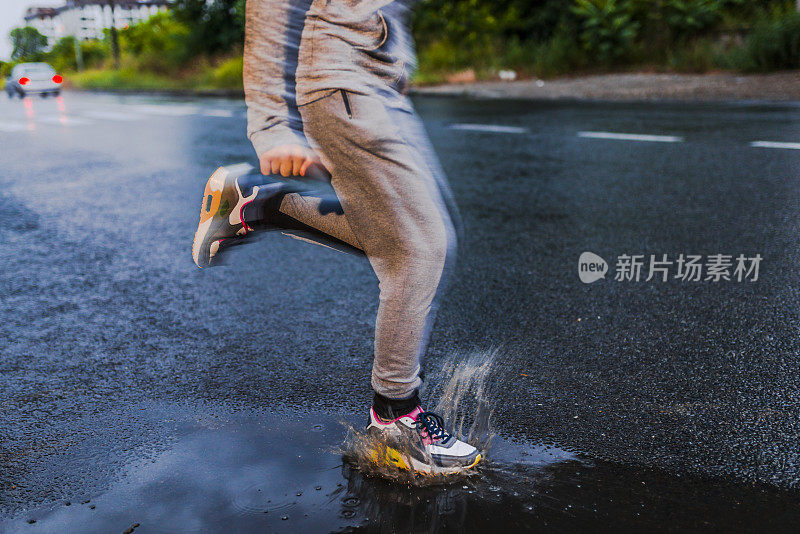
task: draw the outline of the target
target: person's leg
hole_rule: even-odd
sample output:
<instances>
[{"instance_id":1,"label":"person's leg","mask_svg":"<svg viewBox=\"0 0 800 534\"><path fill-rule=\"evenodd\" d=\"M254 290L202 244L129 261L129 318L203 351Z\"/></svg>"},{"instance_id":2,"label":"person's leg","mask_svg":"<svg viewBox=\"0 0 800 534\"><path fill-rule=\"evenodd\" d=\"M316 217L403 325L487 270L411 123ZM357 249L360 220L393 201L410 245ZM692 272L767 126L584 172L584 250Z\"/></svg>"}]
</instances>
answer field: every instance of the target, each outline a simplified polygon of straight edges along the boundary
<instances>
[{"instance_id":1,"label":"person's leg","mask_svg":"<svg viewBox=\"0 0 800 534\"><path fill-rule=\"evenodd\" d=\"M399 401L413 397L420 385L420 363L427 341L440 284L455 250L455 233L440 192L440 187L420 152L406 137L417 132L399 130L399 126L414 117L399 118L396 111L386 108L379 97L347 94L349 106L345 106L341 92L301 107L306 133L313 139L328 161L334 188L343 208L345 220L355 239L368 257L379 281L380 299L375 334L375 358L371 382L374 389L382 398Z\"/></svg>"},{"instance_id":2,"label":"person's leg","mask_svg":"<svg viewBox=\"0 0 800 534\"><path fill-rule=\"evenodd\" d=\"M288 193L279 195L268 194L263 196L259 195L243 209L243 219L251 230L279 230L293 236L310 239L316 243L335 248L347 252L363 254L362 248L353 234L343 213L339 200L333 195L319 195L312 193Z\"/></svg>"}]
</instances>

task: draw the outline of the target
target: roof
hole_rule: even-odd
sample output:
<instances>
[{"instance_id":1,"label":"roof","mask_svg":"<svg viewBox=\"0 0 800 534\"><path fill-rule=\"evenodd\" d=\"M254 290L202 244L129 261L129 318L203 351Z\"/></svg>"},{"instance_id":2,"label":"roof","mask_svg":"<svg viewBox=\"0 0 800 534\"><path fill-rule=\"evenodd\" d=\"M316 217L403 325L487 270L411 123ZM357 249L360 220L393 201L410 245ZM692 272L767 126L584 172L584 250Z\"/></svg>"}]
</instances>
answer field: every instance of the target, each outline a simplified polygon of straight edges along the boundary
<instances>
[{"instance_id":1,"label":"roof","mask_svg":"<svg viewBox=\"0 0 800 534\"><path fill-rule=\"evenodd\" d=\"M48 7L40 7L34 6L27 8L24 19L29 20L37 18L51 18L68 9L77 8L94 5L104 6L109 5L109 0L66 0L65 4L60 6ZM172 3L172 0L114 0L115 7L130 8L138 6L166 6Z\"/></svg>"}]
</instances>

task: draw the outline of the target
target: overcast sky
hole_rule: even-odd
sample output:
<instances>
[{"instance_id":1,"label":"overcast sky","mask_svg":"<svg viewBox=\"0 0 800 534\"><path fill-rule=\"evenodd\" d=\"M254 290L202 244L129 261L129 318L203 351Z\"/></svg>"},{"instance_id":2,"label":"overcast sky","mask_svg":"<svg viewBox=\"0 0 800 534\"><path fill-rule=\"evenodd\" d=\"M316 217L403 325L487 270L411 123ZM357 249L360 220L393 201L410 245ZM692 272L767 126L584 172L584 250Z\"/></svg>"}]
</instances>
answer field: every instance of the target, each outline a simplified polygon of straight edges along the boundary
<instances>
[{"instance_id":1,"label":"overcast sky","mask_svg":"<svg viewBox=\"0 0 800 534\"><path fill-rule=\"evenodd\" d=\"M36 5L41 6L58 6L64 4L63 0L0 0L0 60L9 60L12 49L8 36L11 29L23 25L23 16L25 11L28 6Z\"/></svg>"}]
</instances>

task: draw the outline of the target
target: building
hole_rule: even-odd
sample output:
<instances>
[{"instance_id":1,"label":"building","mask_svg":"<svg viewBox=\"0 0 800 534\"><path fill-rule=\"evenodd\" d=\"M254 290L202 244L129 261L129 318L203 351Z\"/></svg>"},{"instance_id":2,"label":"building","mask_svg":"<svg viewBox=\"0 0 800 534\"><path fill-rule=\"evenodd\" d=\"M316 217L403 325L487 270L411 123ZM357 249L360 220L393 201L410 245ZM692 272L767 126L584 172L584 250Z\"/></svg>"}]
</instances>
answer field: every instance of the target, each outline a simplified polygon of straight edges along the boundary
<instances>
[{"instance_id":1,"label":"building","mask_svg":"<svg viewBox=\"0 0 800 534\"><path fill-rule=\"evenodd\" d=\"M56 36L56 21L58 14L58 9L51 7L28 7L25 16L25 25L33 27L46 37L50 45L59 39Z\"/></svg>"},{"instance_id":2,"label":"building","mask_svg":"<svg viewBox=\"0 0 800 534\"><path fill-rule=\"evenodd\" d=\"M168 9L170 0L66 0L65 4L59 7L43 7L33 6L28 8L24 17L26 25L34 27L46 37L50 46L63 37L74 35L80 40L103 38L103 30L112 27L112 13L111 4L114 4L113 23L119 30L147 19L158 12Z\"/></svg>"}]
</instances>

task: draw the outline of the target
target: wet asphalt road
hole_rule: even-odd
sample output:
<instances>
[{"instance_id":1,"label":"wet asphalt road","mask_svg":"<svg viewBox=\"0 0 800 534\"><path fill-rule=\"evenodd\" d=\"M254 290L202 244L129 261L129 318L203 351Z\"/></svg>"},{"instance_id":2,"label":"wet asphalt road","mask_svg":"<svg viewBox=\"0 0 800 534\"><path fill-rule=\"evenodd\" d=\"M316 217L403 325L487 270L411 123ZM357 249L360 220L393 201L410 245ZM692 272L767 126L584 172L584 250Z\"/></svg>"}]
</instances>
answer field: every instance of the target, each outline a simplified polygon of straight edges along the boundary
<instances>
[{"instance_id":1,"label":"wet asphalt road","mask_svg":"<svg viewBox=\"0 0 800 534\"><path fill-rule=\"evenodd\" d=\"M439 314L427 362L429 374L468 353L500 347L491 379L498 447L483 476L442 489L396 487L351 472L334 450L344 435L338 419L357 424L365 418L377 285L366 262L274 234L234 252L234 265L200 272L191 262L190 248L203 182L216 165L254 160L244 133L243 103L230 100L184 100L69 94L59 100L0 101L0 354L0 515L0 530L121 531L138 522L137 532L237 529L306 530L481 530L490 526L555 530L630 528L660 530L789 530L800 517L800 374L799 297L800 149L751 146L754 141L800 143L800 107L793 104L664 104L548 103L422 98L415 101L450 178L465 226L455 280ZM762 256L758 281L614 281L615 259L624 254L681 254ZM606 278L587 285L578 280L577 257L590 250L612 264ZM596 138L580 131L673 136L649 141ZM293 452L310 460L292 464Z\"/></svg>"}]
</instances>

